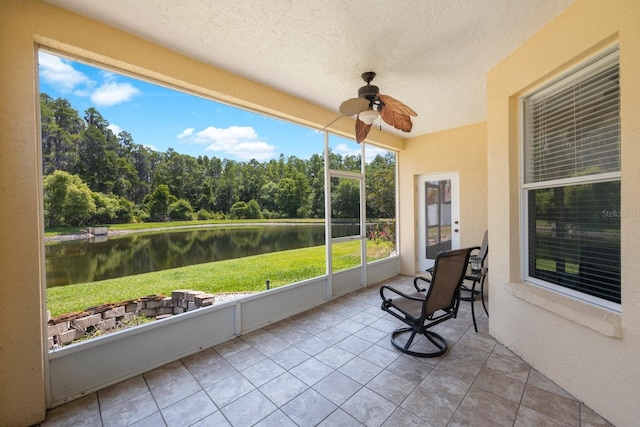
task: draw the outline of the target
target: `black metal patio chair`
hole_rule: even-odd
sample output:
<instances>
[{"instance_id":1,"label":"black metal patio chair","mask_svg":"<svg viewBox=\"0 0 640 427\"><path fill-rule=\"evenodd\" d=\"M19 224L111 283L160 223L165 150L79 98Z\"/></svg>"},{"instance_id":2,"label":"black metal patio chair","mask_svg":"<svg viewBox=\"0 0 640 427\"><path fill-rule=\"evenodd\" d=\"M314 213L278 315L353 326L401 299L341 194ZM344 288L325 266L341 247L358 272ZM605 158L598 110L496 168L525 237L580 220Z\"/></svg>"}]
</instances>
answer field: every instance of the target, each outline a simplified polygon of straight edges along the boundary
<instances>
[{"instance_id":1,"label":"black metal patio chair","mask_svg":"<svg viewBox=\"0 0 640 427\"><path fill-rule=\"evenodd\" d=\"M397 329L391 334L391 342L393 346L402 352L419 357L437 357L447 352L447 342L443 337L429 329L449 319L456 317L460 301L460 289L464 278L472 248L466 248L441 252L436 256L431 279L419 276L415 278L413 284L416 291L409 293L405 293L385 285L380 288L380 294L383 301L380 308L408 325ZM423 281L428 284L428 288L423 288L418 284Z\"/></svg>"}]
</instances>

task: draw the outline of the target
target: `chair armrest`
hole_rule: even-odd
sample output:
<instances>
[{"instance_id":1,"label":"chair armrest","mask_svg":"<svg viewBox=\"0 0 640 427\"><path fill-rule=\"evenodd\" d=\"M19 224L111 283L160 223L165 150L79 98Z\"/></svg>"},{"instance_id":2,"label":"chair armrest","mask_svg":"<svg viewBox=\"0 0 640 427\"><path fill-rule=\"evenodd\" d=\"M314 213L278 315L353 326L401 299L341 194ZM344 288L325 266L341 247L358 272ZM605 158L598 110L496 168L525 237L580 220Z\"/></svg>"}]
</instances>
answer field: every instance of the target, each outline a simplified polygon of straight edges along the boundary
<instances>
[{"instance_id":1,"label":"chair armrest","mask_svg":"<svg viewBox=\"0 0 640 427\"><path fill-rule=\"evenodd\" d=\"M480 246L476 246L468 248L471 250L470 256L473 256L473 251L477 251L480 252L481 248Z\"/></svg>"},{"instance_id":2,"label":"chair armrest","mask_svg":"<svg viewBox=\"0 0 640 427\"><path fill-rule=\"evenodd\" d=\"M426 288L420 288L417 283L418 280L421 280L431 284L431 280L427 278L419 276L418 276L414 279L413 283L415 288L418 292L425 292L426 290ZM426 271L431 272L432 272L433 268L431 268Z\"/></svg>"},{"instance_id":3,"label":"chair armrest","mask_svg":"<svg viewBox=\"0 0 640 427\"><path fill-rule=\"evenodd\" d=\"M385 289L397 295L411 300L423 302L426 299L422 298L417 298L406 294L400 291L390 287L386 285L385 285L380 288L380 294L385 304L389 301L391 301L391 298L386 297L384 293Z\"/></svg>"}]
</instances>

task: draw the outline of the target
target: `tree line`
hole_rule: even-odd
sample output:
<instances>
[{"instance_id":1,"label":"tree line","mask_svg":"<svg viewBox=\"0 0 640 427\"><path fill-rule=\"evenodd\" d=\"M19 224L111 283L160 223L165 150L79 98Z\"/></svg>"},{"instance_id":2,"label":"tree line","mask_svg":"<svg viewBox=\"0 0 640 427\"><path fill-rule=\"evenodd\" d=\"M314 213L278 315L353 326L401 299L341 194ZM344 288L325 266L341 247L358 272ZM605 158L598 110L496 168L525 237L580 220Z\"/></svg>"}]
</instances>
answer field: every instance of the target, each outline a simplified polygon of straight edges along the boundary
<instances>
[{"instance_id":1,"label":"tree line","mask_svg":"<svg viewBox=\"0 0 640 427\"><path fill-rule=\"evenodd\" d=\"M284 156L264 162L253 159L247 162L204 156L196 157L179 153L170 148L165 152L158 152L135 142L132 135L124 130L116 134L110 129L110 123L93 107L86 109L82 118L67 99L61 98L54 99L43 92L40 97L41 105L42 152L45 219L46 226L65 226L153 221L223 218L324 218L324 158L322 154L314 154L308 159ZM379 155L366 166L366 210L368 218L395 218L395 154L389 153L383 156ZM357 218L359 213L358 185L356 180L335 178L332 182L332 216L339 218ZM350 155L344 156L329 152L330 168L359 172L362 158Z\"/></svg>"}]
</instances>

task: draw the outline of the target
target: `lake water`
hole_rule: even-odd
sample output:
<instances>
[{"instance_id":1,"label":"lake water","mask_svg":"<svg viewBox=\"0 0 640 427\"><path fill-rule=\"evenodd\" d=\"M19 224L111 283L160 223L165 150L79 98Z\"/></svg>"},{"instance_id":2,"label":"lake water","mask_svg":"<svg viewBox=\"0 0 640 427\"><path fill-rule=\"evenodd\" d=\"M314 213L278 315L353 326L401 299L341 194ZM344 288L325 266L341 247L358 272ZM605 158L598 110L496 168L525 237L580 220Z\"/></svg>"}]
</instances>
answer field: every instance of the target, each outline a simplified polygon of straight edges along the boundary
<instances>
[{"instance_id":1,"label":"lake water","mask_svg":"<svg viewBox=\"0 0 640 427\"><path fill-rule=\"evenodd\" d=\"M293 249L325 245L325 232L323 224L297 224L293 225L252 226L229 228L214 227L185 230L175 230L159 233L141 233L110 237L104 241L80 240L47 244L45 250L47 287L63 286L78 283L84 283L139 274L197 264L224 260ZM334 225L332 231L333 238L358 234L359 225Z\"/></svg>"}]
</instances>

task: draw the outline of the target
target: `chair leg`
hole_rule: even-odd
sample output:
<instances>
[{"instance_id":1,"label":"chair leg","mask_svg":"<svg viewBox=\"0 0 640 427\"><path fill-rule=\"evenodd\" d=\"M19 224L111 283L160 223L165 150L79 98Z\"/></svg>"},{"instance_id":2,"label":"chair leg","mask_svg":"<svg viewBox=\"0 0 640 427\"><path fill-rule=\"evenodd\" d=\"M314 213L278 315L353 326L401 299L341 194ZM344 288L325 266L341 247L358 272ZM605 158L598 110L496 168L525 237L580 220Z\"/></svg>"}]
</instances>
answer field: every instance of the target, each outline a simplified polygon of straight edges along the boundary
<instances>
[{"instance_id":1,"label":"chair leg","mask_svg":"<svg viewBox=\"0 0 640 427\"><path fill-rule=\"evenodd\" d=\"M488 309L487 309L484 297L484 282L485 278L484 277L481 283L481 288L480 292L482 304L487 317L489 316Z\"/></svg>"},{"instance_id":2,"label":"chair leg","mask_svg":"<svg viewBox=\"0 0 640 427\"><path fill-rule=\"evenodd\" d=\"M476 320L475 315L475 299L471 299L470 301L471 307L471 311L474 329L476 333L478 332ZM475 292L476 281L474 279L472 291L472 296L474 291Z\"/></svg>"},{"instance_id":3,"label":"chair leg","mask_svg":"<svg viewBox=\"0 0 640 427\"><path fill-rule=\"evenodd\" d=\"M448 347L447 342L442 336L432 331L424 330L421 332L438 350L431 352L422 352L414 351L410 349L413 343L414 338L418 332L409 327L402 327L395 330L391 335L391 342L394 347L400 351L407 354L418 357L437 357L446 353ZM396 340L397 337L410 331L413 333L404 345Z\"/></svg>"}]
</instances>

